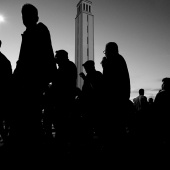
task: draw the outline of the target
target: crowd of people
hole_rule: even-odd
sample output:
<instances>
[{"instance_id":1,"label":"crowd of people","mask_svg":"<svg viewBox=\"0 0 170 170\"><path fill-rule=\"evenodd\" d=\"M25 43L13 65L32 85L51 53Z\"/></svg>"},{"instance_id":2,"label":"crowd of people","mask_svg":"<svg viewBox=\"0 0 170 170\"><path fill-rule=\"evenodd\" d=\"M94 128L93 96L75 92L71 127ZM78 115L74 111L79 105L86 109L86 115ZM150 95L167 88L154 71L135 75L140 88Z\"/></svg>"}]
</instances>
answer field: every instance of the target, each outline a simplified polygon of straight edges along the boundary
<instances>
[{"instance_id":1,"label":"crowd of people","mask_svg":"<svg viewBox=\"0 0 170 170\"><path fill-rule=\"evenodd\" d=\"M22 8L22 19L26 29L22 35L22 40L20 52L16 67L13 73L9 60L0 52L1 96L0 131L2 147L6 150L29 152L33 150L38 152L46 150L64 155L74 155L81 154L89 157L92 155L106 155L109 153L124 154L130 151L139 152L145 148L151 148L157 146L165 146L169 144L169 135L168 108L170 93L170 78L164 78L162 88L158 93L154 99L147 99L144 95L144 89L139 89L139 96L132 101L130 99L130 77L125 59L119 53L118 45L114 42L108 42L105 47L104 56L101 62L103 70L102 72L96 70L94 61L90 60L86 61L83 65L85 72L78 75L76 65L70 60L67 51L63 50L58 50L54 55L49 30L43 23L39 22L38 12L37 8L30 4L25 4ZM77 79L79 75L82 78L84 83L82 89L77 86Z\"/></svg>"}]
</instances>

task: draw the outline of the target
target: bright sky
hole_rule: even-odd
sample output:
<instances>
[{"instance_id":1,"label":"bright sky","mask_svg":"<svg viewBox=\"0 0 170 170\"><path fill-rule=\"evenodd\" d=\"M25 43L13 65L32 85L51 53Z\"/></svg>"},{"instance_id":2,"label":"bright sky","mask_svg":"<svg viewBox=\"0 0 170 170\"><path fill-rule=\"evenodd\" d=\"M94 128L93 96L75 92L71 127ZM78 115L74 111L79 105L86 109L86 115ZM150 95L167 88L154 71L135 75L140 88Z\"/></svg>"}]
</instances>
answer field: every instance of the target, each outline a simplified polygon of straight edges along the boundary
<instances>
[{"instance_id":1,"label":"bright sky","mask_svg":"<svg viewBox=\"0 0 170 170\"><path fill-rule=\"evenodd\" d=\"M128 66L131 82L131 98L137 97L139 88L144 88L146 96L155 96L161 86L161 80L165 77L170 77L170 69L169 65L170 61L170 0L92 0L93 5L92 10L94 17L95 45L94 43L96 69L102 71L100 63L103 56L103 51L107 42L114 41L118 43L120 55L121 53L126 61ZM40 21L44 23L50 30L53 47L54 51L61 49L64 49L68 51L70 60L74 61L75 57L75 28L76 6L79 0L4 0L0 0L0 38L2 41L2 46L1 50L11 62L13 69L15 69L15 64L18 58L21 42L21 35L25 28L22 22L21 13L21 8L24 3L31 3L38 8L39 12Z\"/></svg>"},{"instance_id":2,"label":"bright sky","mask_svg":"<svg viewBox=\"0 0 170 170\"><path fill-rule=\"evenodd\" d=\"M5 20L3 16L4 15L0 15L0 23L3 23Z\"/></svg>"}]
</instances>

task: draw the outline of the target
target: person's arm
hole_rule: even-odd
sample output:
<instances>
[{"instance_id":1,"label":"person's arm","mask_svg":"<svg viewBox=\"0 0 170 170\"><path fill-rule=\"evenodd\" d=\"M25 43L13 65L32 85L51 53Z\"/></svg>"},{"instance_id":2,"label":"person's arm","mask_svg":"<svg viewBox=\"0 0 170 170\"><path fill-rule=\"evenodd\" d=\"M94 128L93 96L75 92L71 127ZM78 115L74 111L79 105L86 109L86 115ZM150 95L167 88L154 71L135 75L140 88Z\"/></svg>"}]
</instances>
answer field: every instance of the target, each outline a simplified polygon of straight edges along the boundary
<instances>
[{"instance_id":1,"label":"person's arm","mask_svg":"<svg viewBox=\"0 0 170 170\"><path fill-rule=\"evenodd\" d=\"M86 78L85 74L82 72L79 74L82 79L85 80Z\"/></svg>"}]
</instances>

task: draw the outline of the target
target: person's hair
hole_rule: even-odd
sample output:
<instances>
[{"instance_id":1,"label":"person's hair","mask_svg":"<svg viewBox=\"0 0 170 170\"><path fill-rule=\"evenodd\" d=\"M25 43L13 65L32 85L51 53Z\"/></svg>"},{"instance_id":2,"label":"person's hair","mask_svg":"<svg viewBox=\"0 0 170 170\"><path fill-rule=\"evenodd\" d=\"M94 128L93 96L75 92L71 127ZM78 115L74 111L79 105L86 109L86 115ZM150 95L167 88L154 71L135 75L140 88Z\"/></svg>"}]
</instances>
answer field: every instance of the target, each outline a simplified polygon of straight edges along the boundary
<instances>
[{"instance_id":1,"label":"person's hair","mask_svg":"<svg viewBox=\"0 0 170 170\"><path fill-rule=\"evenodd\" d=\"M109 53L118 54L119 52L117 43L113 42L110 42L106 44L105 51L107 51Z\"/></svg>"},{"instance_id":2,"label":"person's hair","mask_svg":"<svg viewBox=\"0 0 170 170\"><path fill-rule=\"evenodd\" d=\"M139 89L139 93L140 95L144 95L144 89Z\"/></svg>"},{"instance_id":3,"label":"person's hair","mask_svg":"<svg viewBox=\"0 0 170 170\"><path fill-rule=\"evenodd\" d=\"M28 14L32 16L38 16L38 10L34 5L27 3L23 5L21 10L22 14Z\"/></svg>"},{"instance_id":4,"label":"person's hair","mask_svg":"<svg viewBox=\"0 0 170 170\"><path fill-rule=\"evenodd\" d=\"M166 77L162 79L163 85L162 83L162 87L164 90L168 90L169 92L170 88L170 78L168 77Z\"/></svg>"},{"instance_id":5,"label":"person's hair","mask_svg":"<svg viewBox=\"0 0 170 170\"><path fill-rule=\"evenodd\" d=\"M64 61L68 60L68 52L64 50L59 50L57 51L56 52L56 56L55 54L56 61Z\"/></svg>"},{"instance_id":6,"label":"person's hair","mask_svg":"<svg viewBox=\"0 0 170 170\"><path fill-rule=\"evenodd\" d=\"M87 61L83 64L81 65L84 66L85 69L87 70L87 68L89 72L90 70L93 71L95 70L95 62L93 60L89 60Z\"/></svg>"}]
</instances>

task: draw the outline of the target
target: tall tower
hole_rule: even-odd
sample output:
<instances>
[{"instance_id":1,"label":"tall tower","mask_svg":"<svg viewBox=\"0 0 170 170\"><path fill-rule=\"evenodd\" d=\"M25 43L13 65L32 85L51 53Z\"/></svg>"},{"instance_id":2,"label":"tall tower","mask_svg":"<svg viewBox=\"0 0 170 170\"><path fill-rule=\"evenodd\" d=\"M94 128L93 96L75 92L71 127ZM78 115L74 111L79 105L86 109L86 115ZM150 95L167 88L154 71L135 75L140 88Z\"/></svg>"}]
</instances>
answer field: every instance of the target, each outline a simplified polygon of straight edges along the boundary
<instances>
[{"instance_id":1,"label":"tall tower","mask_svg":"<svg viewBox=\"0 0 170 170\"><path fill-rule=\"evenodd\" d=\"M81 72L85 72L84 68L83 68L82 64L88 60L94 60L94 17L92 14L92 2L87 0L80 0L78 4L77 5L77 14L75 20L75 63L77 67L78 71L78 75ZM82 77L81 79L80 76L78 76L77 85L81 90L83 83Z\"/></svg>"}]
</instances>

